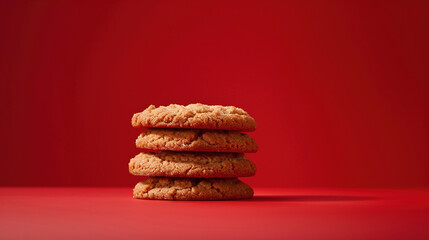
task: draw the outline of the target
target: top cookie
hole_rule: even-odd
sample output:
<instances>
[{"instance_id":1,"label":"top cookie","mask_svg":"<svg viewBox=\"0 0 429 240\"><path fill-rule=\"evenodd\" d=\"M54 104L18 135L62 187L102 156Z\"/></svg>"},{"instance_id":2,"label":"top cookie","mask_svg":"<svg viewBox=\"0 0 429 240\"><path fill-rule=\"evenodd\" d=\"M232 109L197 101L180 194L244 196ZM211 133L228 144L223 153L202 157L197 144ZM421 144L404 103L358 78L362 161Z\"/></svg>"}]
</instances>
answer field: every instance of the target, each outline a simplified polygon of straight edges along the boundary
<instances>
[{"instance_id":1,"label":"top cookie","mask_svg":"<svg viewBox=\"0 0 429 240\"><path fill-rule=\"evenodd\" d=\"M190 104L186 106L174 104L167 106L156 107L152 104L142 112L134 114L132 118L132 126L137 127L164 128L181 128L204 129L232 130L250 132L256 129L256 121L242 109L232 106L210 105L205 105L198 103L196 104Z\"/></svg>"}]
</instances>

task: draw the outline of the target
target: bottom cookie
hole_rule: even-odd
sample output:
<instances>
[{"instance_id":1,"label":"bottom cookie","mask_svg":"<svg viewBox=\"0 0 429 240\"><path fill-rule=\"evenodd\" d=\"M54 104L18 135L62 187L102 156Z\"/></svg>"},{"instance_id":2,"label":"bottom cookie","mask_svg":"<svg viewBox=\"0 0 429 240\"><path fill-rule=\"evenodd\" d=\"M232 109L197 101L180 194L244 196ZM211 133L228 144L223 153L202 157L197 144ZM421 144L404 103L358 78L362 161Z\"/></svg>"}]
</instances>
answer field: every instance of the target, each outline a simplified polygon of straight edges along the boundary
<instances>
[{"instance_id":1,"label":"bottom cookie","mask_svg":"<svg viewBox=\"0 0 429 240\"><path fill-rule=\"evenodd\" d=\"M149 177L144 181L137 184L133 191L133 197L140 199L167 200L221 200L246 199L253 197L253 191L251 187L236 178L225 178L221 179L217 178L206 179L202 178L175 178L153 177Z\"/></svg>"}]
</instances>

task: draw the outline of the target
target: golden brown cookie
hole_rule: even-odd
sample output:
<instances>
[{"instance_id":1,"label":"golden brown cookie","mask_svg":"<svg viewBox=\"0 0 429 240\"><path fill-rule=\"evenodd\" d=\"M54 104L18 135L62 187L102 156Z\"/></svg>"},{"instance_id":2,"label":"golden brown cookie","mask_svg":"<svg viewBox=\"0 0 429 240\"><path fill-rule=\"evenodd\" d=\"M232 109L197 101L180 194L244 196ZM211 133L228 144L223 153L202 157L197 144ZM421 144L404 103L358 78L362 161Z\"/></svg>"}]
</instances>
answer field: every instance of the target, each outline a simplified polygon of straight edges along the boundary
<instances>
[{"instance_id":1,"label":"golden brown cookie","mask_svg":"<svg viewBox=\"0 0 429 240\"><path fill-rule=\"evenodd\" d=\"M132 126L137 127L160 128L181 128L204 129L230 130L243 131L254 131L256 128L256 121L250 116L243 109L231 106L211 105L205 105L198 103L196 104L191 104L186 106L174 104L167 106L162 106L156 107L152 104L142 112L134 114L132 118Z\"/></svg>"},{"instance_id":2,"label":"golden brown cookie","mask_svg":"<svg viewBox=\"0 0 429 240\"><path fill-rule=\"evenodd\" d=\"M150 177L143 182L139 182L135 187L133 191L133 197L140 199L167 200L218 200L241 199L247 199L253 197L253 189L246 184L235 178L222 178L218 179L214 178L209 179L199 178L166 178Z\"/></svg>"},{"instance_id":3,"label":"golden brown cookie","mask_svg":"<svg viewBox=\"0 0 429 240\"><path fill-rule=\"evenodd\" d=\"M159 153L140 153L129 161L129 172L134 175L168 177L181 177L204 178L228 178L253 176L256 172L256 167L251 161L247 160L244 154L240 153L222 153L200 152L179 152L163 151Z\"/></svg>"},{"instance_id":4,"label":"golden brown cookie","mask_svg":"<svg viewBox=\"0 0 429 240\"><path fill-rule=\"evenodd\" d=\"M246 134L234 131L205 130L187 129L148 129L139 136L136 141L136 146L140 148L152 150L189 151L229 152L256 152L258 148L257 144L251 137Z\"/></svg>"}]
</instances>

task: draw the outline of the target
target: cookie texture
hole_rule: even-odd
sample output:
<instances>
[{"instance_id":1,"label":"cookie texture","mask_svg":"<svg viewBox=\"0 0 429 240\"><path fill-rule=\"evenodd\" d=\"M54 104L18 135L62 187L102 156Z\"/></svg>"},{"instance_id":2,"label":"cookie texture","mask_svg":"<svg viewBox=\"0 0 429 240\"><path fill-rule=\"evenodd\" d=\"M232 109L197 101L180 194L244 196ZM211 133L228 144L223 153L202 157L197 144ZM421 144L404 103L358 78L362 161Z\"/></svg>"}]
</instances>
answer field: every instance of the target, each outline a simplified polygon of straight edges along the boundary
<instances>
[{"instance_id":1,"label":"cookie texture","mask_svg":"<svg viewBox=\"0 0 429 240\"><path fill-rule=\"evenodd\" d=\"M156 107L151 105L143 111L139 113L135 113L132 118L132 126L137 127L160 128L181 128L204 129L230 130L243 131L254 131L256 128L256 121L246 112L243 109L232 106L208 105L198 103L196 104L191 104L186 106L174 104Z\"/></svg>"},{"instance_id":2,"label":"cookie texture","mask_svg":"<svg viewBox=\"0 0 429 240\"><path fill-rule=\"evenodd\" d=\"M256 175L256 167L251 161L247 160L244 154L240 153L222 153L200 152L179 152L163 151L159 153L140 153L130 160L129 165L129 172L134 175L168 177L180 177L203 178L222 178L245 177Z\"/></svg>"},{"instance_id":3,"label":"cookie texture","mask_svg":"<svg viewBox=\"0 0 429 240\"><path fill-rule=\"evenodd\" d=\"M258 148L257 144L251 137L246 134L234 131L205 130L187 129L158 129L154 128L152 129L148 129L139 136L136 141L136 146L140 148L152 150L188 151L198 151L221 152L256 152Z\"/></svg>"},{"instance_id":4,"label":"cookie texture","mask_svg":"<svg viewBox=\"0 0 429 240\"><path fill-rule=\"evenodd\" d=\"M253 189L246 184L235 178L219 178L221 179L214 178L210 179L194 178L167 178L149 177L144 181L137 184L133 191L133 197L140 199L169 200L218 200L241 199L247 199L253 197Z\"/></svg>"}]
</instances>

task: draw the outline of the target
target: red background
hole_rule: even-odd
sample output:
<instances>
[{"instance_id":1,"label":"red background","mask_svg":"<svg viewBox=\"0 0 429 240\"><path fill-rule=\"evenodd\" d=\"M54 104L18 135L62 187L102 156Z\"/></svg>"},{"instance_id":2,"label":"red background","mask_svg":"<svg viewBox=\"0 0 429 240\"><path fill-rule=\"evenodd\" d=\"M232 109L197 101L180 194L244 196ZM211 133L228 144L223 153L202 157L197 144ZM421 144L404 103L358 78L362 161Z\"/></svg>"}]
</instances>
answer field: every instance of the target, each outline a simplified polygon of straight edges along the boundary
<instances>
[{"instance_id":1,"label":"red background","mask_svg":"<svg viewBox=\"0 0 429 240\"><path fill-rule=\"evenodd\" d=\"M314 187L429 187L428 113L429 91L429 1L364 1L335 2L331 1L150 1L145 2L131 1L1 1L0 6L0 68L1 136L0 185L77 186L133 186L139 179L128 174L127 163L138 152L133 143L140 131L130 126L131 115L150 105L183 104L198 102L209 104L235 105L245 109L258 121L258 130L250 135L259 142L260 152L246 155L258 166L257 176L245 179L251 186Z\"/></svg>"}]
</instances>

